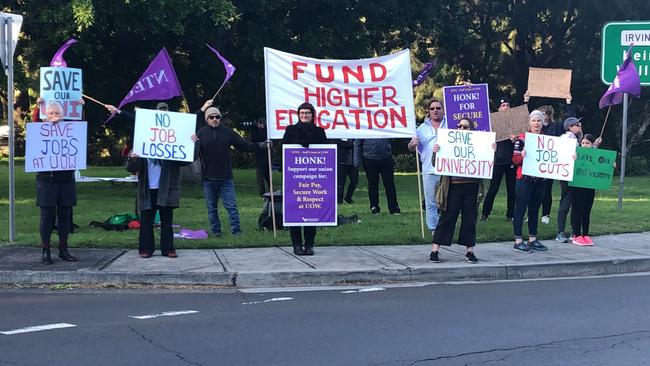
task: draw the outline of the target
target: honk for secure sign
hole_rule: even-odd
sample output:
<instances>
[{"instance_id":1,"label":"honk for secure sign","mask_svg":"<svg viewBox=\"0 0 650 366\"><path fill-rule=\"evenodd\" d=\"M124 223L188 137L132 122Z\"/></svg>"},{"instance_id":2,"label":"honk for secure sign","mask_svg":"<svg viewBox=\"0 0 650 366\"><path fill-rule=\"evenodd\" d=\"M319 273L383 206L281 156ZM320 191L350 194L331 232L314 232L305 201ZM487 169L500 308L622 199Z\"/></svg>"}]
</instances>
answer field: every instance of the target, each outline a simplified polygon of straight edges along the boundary
<instances>
[{"instance_id":1,"label":"honk for secure sign","mask_svg":"<svg viewBox=\"0 0 650 366\"><path fill-rule=\"evenodd\" d=\"M522 169L522 174L530 176L539 177L557 180L570 181L573 179L576 148L577 144L575 139L564 137L556 137L531 133L525 133L525 139L524 148L526 152L523 160Z\"/></svg>"},{"instance_id":2,"label":"honk for secure sign","mask_svg":"<svg viewBox=\"0 0 650 366\"><path fill-rule=\"evenodd\" d=\"M83 104L81 104L82 94L82 70L76 68L54 67L42 67L40 70L40 97L45 100L45 104L40 109L40 118L46 120L46 105L51 102L58 102L63 108L63 120L82 120L82 110Z\"/></svg>"},{"instance_id":3,"label":"honk for secure sign","mask_svg":"<svg viewBox=\"0 0 650 366\"><path fill-rule=\"evenodd\" d=\"M195 133L196 116L192 114L144 109L137 109L136 114L133 149L134 152L143 158L192 162L194 159L194 151L195 143L191 140L191 136Z\"/></svg>"},{"instance_id":4,"label":"honk for secure sign","mask_svg":"<svg viewBox=\"0 0 650 366\"><path fill-rule=\"evenodd\" d=\"M87 137L87 124L84 120L74 122L64 122L52 123L46 122L26 123L26 132L25 172L31 172L50 171L73 170L81 170L86 169Z\"/></svg>"},{"instance_id":5,"label":"honk for secure sign","mask_svg":"<svg viewBox=\"0 0 650 366\"><path fill-rule=\"evenodd\" d=\"M409 50L404 50L394 54L370 59L350 60L323 60L299 56L265 47L265 70L268 131L270 138L282 138L286 127L299 121L296 109L301 103L309 102L316 108L315 123L326 130L327 138L409 138L415 135L415 120Z\"/></svg>"},{"instance_id":6,"label":"honk for secure sign","mask_svg":"<svg viewBox=\"0 0 650 366\"><path fill-rule=\"evenodd\" d=\"M494 156L494 151L491 145L495 143L495 133L489 132L443 129L441 127L438 131L438 137L437 142L440 148L435 155L435 173L439 175L491 179L493 170Z\"/></svg>"}]
</instances>

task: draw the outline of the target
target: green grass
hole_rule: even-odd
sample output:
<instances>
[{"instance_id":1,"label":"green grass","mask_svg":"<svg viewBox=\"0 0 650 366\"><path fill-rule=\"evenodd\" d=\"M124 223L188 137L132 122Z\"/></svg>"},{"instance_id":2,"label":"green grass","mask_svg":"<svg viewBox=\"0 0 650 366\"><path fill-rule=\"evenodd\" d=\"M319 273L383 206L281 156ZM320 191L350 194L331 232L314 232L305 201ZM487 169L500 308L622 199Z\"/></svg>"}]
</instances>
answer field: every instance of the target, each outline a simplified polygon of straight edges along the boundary
<instances>
[{"instance_id":1,"label":"green grass","mask_svg":"<svg viewBox=\"0 0 650 366\"><path fill-rule=\"evenodd\" d=\"M396 178L398 197L402 212L402 216L388 216L383 190L379 193L382 212L379 216L372 216L369 212L365 175L360 177L360 185L354 195L354 205L340 205L338 213L347 216L355 214L360 215L361 223L319 229L316 240L317 245L396 244L421 244L430 242L430 234L426 234L426 240L421 238L417 181L414 174L398 174ZM104 247L137 248L137 231L114 232L87 226L92 221L103 221L114 214L134 211L134 186L130 184L116 186L106 182L77 184L78 204L74 210L74 220L81 228L70 238L70 245L76 247ZM229 233L229 226L226 211L220 206L220 214L224 235L218 239L212 238L205 240L175 240L177 248L218 248L290 245L288 231L279 231L276 239L271 232L257 231L257 220L263 204L262 199L257 195L254 170L236 170L234 174L243 231L242 237L232 237ZM612 189L597 192L592 215L591 231L593 235L646 231L650 230L650 221L644 220L650 207L650 187L647 177L631 177L626 179L625 198L622 213L617 210L618 181L614 182ZM24 166L18 162L16 166L16 240L19 245L39 245L38 227L39 212L35 202L35 174L24 174ZM190 229L209 229L206 209L200 184L184 183L182 187L181 207L174 212L174 223ZM505 222L505 186L497 197L489 222L479 222L477 232L477 242L507 241L513 238L512 225ZM0 243L8 243L8 165L4 161L0 166ZM550 226L539 224L539 236L544 239L554 238L556 229L555 218L559 197L559 184L555 184L554 201ZM120 177L129 175L122 167L92 167L82 173L88 176ZM273 180L279 187L280 175L276 173ZM567 221L567 231L571 227ZM53 235L53 243L58 240Z\"/></svg>"}]
</instances>

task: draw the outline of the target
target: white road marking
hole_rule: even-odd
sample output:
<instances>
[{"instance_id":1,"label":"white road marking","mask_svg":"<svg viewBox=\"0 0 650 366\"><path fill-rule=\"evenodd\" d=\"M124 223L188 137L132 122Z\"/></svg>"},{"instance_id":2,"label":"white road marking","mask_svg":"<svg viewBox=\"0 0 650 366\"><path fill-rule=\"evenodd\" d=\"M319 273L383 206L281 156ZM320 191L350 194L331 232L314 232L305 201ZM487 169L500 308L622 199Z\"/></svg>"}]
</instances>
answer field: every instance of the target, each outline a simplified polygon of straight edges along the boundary
<instances>
[{"instance_id":1,"label":"white road marking","mask_svg":"<svg viewBox=\"0 0 650 366\"><path fill-rule=\"evenodd\" d=\"M144 315L136 316L128 316L131 318L142 320L152 319L160 317L176 316L180 315L184 315L198 313L198 311L192 310L184 310L180 311L172 311L155 314Z\"/></svg>"},{"instance_id":2,"label":"white road marking","mask_svg":"<svg viewBox=\"0 0 650 366\"><path fill-rule=\"evenodd\" d=\"M293 300L293 298L291 297L281 297L277 298L273 298L264 300L263 301L249 302L242 303L243 305L256 304L272 302L281 301L286 301Z\"/></svg>"},{"instance_id":3,"label":"white road marking","mask_svg":"<svg viewBox=\"0 0 650 366\"><path fill-rule=\"evenodd\" d=\"M75 327L77 326L73 324L63 323L57 323L55 324L49 324L16 329L8 331L0 332L0 334L7 335L11 335L25 333L41 331L48 330Z\"/></svg>"},{"instance_id":4,"label":"white road marking","mask_svg":"<svg viewBox=\"0 0 650 366\"><path fill-rule=\"evenodd\" d=\"M340 293L345 294L353 293L372 292L381 291L385 290L385 288L377 287L372 287L370 288L362 288L357 290L353 290L343 291Z\"/></svg>"}]
</instances>

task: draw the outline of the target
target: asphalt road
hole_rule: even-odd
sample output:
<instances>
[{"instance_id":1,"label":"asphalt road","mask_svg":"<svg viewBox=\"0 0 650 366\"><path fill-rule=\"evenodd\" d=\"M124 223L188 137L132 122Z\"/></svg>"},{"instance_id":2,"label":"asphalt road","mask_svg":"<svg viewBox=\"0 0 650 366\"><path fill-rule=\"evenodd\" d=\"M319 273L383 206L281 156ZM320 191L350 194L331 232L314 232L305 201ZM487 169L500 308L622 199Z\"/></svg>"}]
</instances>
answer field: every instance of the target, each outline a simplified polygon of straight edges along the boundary
<instances>
[{"instance_id":1,"label":"asphalt road","mask_svg":"<svg viewBox=\"0 0 650 366\"><path fill-rule=\"evenodd\" d=\"M383 365L650 365L650 294L647 276L520 282L442 285L356 290L333 289L324 291L245 293L227 290L209 292L120 290L0 290L0 365ZM31 326L62 327L29 332Z\"/></svg>"}]
</instances>

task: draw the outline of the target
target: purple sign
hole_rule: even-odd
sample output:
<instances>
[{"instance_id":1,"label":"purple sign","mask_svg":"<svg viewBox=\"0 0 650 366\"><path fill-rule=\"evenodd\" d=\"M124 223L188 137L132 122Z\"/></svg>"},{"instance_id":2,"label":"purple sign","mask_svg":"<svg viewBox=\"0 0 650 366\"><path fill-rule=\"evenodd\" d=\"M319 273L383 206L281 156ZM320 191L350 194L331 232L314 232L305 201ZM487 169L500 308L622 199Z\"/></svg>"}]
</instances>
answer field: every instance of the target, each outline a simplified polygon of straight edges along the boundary
<instances>
[{"instance_id":1,"label":"purple sign","mask_svg":"<svg viewBox=\"0 0 650 366\"><path fill-rule=\"evenodd\" d=\"M483 131L491 131L489 101L488 84L474 84L471 85L447 86L443 87L443 92L445 111L448 128L452 129L456 129L458 122L463 118L468 118L477 123L476 130Z\"/></svg>"},{"instance_id":2,"label":"purple sign","mask_svg":"<svg viewBox=\"0 0 650 366\"><path fill-rule=\"evenodd\" d=\"M317 144L305 149L299 145L283 145L283 226L337 226L337 187L336 174L337 160L335 144Z\"/></svg>"}]
</instances>

